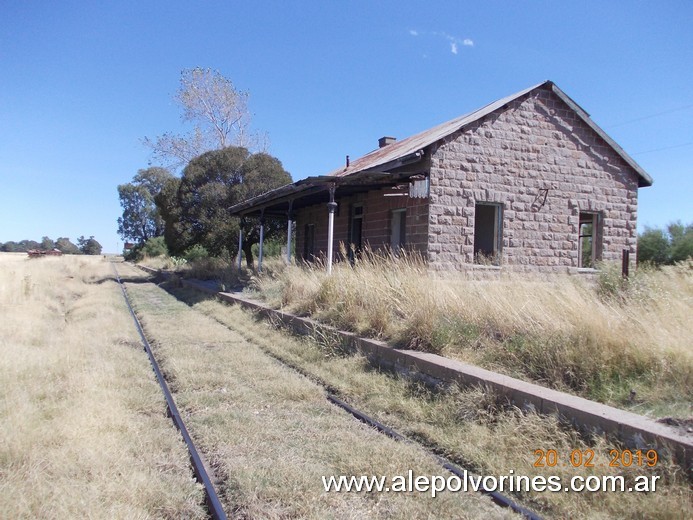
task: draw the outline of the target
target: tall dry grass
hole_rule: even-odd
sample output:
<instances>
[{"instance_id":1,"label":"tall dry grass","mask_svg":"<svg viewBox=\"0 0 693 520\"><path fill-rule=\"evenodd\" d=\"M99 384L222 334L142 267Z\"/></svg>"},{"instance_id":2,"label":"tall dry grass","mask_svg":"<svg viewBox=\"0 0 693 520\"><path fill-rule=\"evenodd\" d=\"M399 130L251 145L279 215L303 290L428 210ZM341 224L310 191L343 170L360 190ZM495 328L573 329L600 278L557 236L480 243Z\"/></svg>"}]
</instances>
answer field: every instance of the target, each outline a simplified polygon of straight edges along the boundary
<instances>
[{"instance_id":1,"label":"tall dry grass","mask_svg":"<svg viewBox=\"0 0 693 520\"><path fill-rule=\"evenodd\" d=\"M600 436L583 437L554 417L522 412L494 393L481 388L461 389L455 386L433 390L396 375L372 369L366 358L341 351L328 336L301 337L289 334L236 305L229 306L210 297L200 299L199 293L184 289L176 289L176 296L239 334L253 345L316 379L327 382L333 390L352 404L387 425L419 441L481 475L558 475L565 483L575 476L623 476L630 482L638 475L657 475L662 483L654 493L518 493L513 497L548 518L595 519L627 518L670 519L690 517L692 498L688 477L684 470L662 457L656 467L609 467L609 451L618 445ZM562 464L552 467L534 467L536 449L554 449L561 457ZM595 455L592 468L572 467L566 459L573 450L592 450ZM437 517L430 510L428 518Z\"/></svg>"},{"instance_id":2,"label":"tall dry grass","mask_svg":"<svg viewBox=\"0 0 693 520\"><path fill-rule=\"evenodd\" d=\"M0 518L203 518L202 491L193 480L184 445L177 431L165 416L165 404L108 263L100 257L72 257L28 259L26 255L0 254L0 459Z\"/></svg>"},{"instance_id":3,"label":"tall dry grass","mask_svg":"<svg viewBox=\"0 0 693 520\"><path fill-rule=\"evenodd\" d=\"M604 265L599 280L595 283L573 276L543 277L504 273L499 280L472 280L459 273L432 273L418 256L393 257L368 253L353 266L345 262L336 264L330 277L321 266L283 266L280 262L271 265L252 284L259 296L269 303L365 335L386 339L401 347L430 351L615 405L634 407L637 411L662 415L690 415L693 398L693 277L693 264L689 263L658 270L640 270L626 283L613 266Z\"/></svg>"},{"instance_id":4,"label":"tall dry grass","mask_svg":"<svg viewBox=\"0 0 693 520\"><path fill-rule=\"evenodd\" d=\"M163 371L175 393L180 409L197 444L206 455L220 480L218 488L224 508L233 518L271 519L380 518L514 518L511 512L496 507L485 497L471 493L444 493L434 499L421 493L325 493L321 476L343 475L401 475L412 469L416 475L433 475L444 472L433 458L411 445L394 441L365 426L327 402L322 389L307 379L281 365L257 346L267 341L269 332L247 315L239 319L236 313L227 317L246 326L254 326L243 336L198 311L197 302L206 303L206 296L190 290L170 287L176 298L153 283L128 284L128 290ZM283 339L276 332L271 338L279 346ZM144 274L135 272L128 276L144 278Z\"/></svg>"}]
</instances>

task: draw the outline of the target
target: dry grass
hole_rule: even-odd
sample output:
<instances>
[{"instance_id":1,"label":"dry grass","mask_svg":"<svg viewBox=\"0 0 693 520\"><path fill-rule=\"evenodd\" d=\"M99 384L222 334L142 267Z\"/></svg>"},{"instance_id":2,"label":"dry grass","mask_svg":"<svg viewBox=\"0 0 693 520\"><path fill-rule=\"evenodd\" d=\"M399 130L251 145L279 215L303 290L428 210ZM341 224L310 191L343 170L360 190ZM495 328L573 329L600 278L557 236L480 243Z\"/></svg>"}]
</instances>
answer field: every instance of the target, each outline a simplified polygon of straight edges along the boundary
<instances>
[{"instance_id":1,"label":"dry grass","mask_svg":"<svg viewBox=\"0 0 693 520\"><path fill-rule=\"evenodd\" d=\"M108 263L99 258L72 257L29 259L24 255L0 254L0 469L0 517L13 518L204 518L202 489L194 483L182 440L166 416L164 403Z\"/></svg>"},{"instance_id":2,"label":"dry grass","mask_svg":"<svg viewBox=\"0 0 693 520\"><path fill-rule=\"evenodd\" d=\"M336 264L330 277L321 267L283 266L280 262L268 265L264 275L254 280L255 294L272 305L315 318L347 330L388 340L398 346L430 351L617 406L655 415L690 416L693 399L693 322L693 267L690 263L654 271L642 270L625 285L611 266L606 266L597 285L575 277L538 278L525 275L505 275L499 280L469 280L460 274L431 273L418 257L398 259L369 255L352 267L347 263Z\"/></svg>"},{"instance_id":3,"label":"dry grass","mask_svg":"<svg viewBox=\"0 0 693 520\"><path fill-rule=\"evenodd\" d=\"M136 263L155 269L173 272L178 276L185 278L191 278L201 280L213 280L218 282L221 290L228 290L233 287L237 286L240 282L237 268L234 262L228 258L210 257L202 258L189 262L182 258L163 256L157 257L147 257Z\"/></svg>"},{"instance_id":4,"label":"dry grass","mask_svg":"<svg viewBox=\"0 0 693 520\"><path fill-rule=\"evenodd\" d=\"M179 407L193 436L221 479L220 497L227 511L235 518L277 519L286 518L509 518L511 513L499 509L479 494L447 493L434 499L423 493L326 493L323 489L321 475L406 475L408 468L418 475L436 475L445 473L430 457L414 446L395 442L371 430L328 403L319 387L276 362L255 345L267 339L266 328L248 329L245 337L186 305L152 284L128 284L128 289L165 374L175 392ZM188 293L188 304L194 305L200 294Z\"/></svg>"},{"instance_id":5,"label":"dry grass","mask_svg":"<svg viewBox=\"0 0 693 520\"><path fill-rule=\"evenodd\" d=\"M236 306L229 306L214 300L201 298L191 291L178 289L175 294L202 312L214 318L264 350L311 375L327 382L356 406L385 423L417 439L482 475L504 475L513 471L515 475L560 475L566 483L572 476L605 475L624 475L628 480L637 475L660 475L662 484L655 493L520 493L514 497L543 513L548 518L608 519L615 518L647 518L674 519L690 517L692 496L687 477L677 466L665 460L652 469L641 467L609 468L608 451L617 446L601 437L586 439L560 424L553 418L523 413L482 389L461 390L455 387L434 392L419 385L372 369L362 357L341 353L327 338L297 338L275 329L269 324ZM565 462L572 450L595 450L594 468L573 468L568 465L555 468L534 468L536 449L556 449Z\"/></svg>"}]
</instances>

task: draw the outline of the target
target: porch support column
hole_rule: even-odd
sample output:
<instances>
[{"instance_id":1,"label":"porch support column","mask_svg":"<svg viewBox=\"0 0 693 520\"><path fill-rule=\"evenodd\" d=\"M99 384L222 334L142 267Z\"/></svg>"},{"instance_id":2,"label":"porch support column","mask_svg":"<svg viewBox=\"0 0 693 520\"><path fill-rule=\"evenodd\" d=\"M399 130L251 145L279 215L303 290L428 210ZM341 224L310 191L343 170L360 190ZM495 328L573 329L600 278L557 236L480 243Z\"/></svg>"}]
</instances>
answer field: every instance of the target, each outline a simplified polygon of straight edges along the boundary
<instances>
[{"instance_id":1,"label":"porch support column","mask_svg":"<svg viewBox=\"0 0 693 520\"><path fill-rule=\"evenodd\" d=\"M292 208L293 204L293 200L289 200L289 208L287 214L287 254L286 261L287 259L287 264L291 264L291 254L292 238L293 216Z\"/></svg>"},{"instance_id":2,"label":"porch support column","mask_svg":"<svg viewBox=\"0 0 693 520\"><path fill-rule=\"evenodd\" d=\"M260 218L260 226L259 235L260 233L259 242L258 267L258 272L262 271L263 252L264 232L264 227L265 221L264 214L264 210L262 210Z\"/></svg>"},{"instance_id":3,"label":"porch support column","mask_svg":"<svg viewBox=\"0 0 693 520\"><path fill-rule=\"evenodd\" d=\"M238 250L238 254L237 267L239 271L241 270L242 260L243 233L244 219L240 217L239 225L239 229Z\"/></svg>"},{"instance_id":4,"label":"porch support column","mask_svg":"<svg viewBox=\"0 0 693 520\"><path fill-rule=\"evenodd\" d=\"M328 209L328 235L327 258L327 273L331 274L332 270L333 248L334 222L334 215L338 204L334 200L334 196L336 187L335 184L331 184L329 189L330 197L330 201L327 205Z\"/></svg>"}]
</instances>

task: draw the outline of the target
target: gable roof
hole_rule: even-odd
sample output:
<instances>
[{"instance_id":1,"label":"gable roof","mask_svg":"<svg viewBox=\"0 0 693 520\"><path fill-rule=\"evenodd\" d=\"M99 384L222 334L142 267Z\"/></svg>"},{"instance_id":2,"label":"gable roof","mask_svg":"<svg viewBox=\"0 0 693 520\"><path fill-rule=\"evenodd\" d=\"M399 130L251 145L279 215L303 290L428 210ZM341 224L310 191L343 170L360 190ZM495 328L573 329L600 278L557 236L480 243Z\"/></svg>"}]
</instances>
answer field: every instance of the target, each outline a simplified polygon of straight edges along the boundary
<instances>
[{"instance_id":1,"label":"gable roof","mask_svg":"<svg viewBox=\"0 0 693 520\"><path fill-rule=\"evenodd\" d=\"M402 140L373 151L351 162L349 167L331 172L331 176L342 177L365 170L371 170L413 153L430 145L454 133L492 113L510 103L537 89L544 88L549 89L565 102L585 123L613 148L616 153L631 167L639 174L639 186L650 186L653 180L631 157L590 118L589 114L551 81L546 81L539 84L493 102L479 109Z\"/></svg>"},{"instance_id":2,"label":"gable roof","mask_svg":"<svg viewBox=\"0 0 693 520\"><path fill-rule=\"evenodd\" d=\"M406 159L420 156L423 149L452 134L463 129L516 100L538 89L549 89L563 101L595 132L639 175L639 187L651 186L653 182L652 178L609 136L590 118L589 114L551 81L546 81L495 101L474 111L446 122L427 130L370 152L363 156L350 162L347 167L336 169L324 176L310 177L270 191L228 208L232 215L244 213L287 197L294 197L307 190L324 189L327 185L335 183L342 185L358 182L365 174L376 175L381 174L399 165Z\"/></svg>"},{"instance_id":3,"label":"gable roof","mask_svg":"<svg viewBox=\"0 0 693 520\"><path fill-rule=\"evenodd\" d=\"M339 170L335 170L328 175L341 177L365 170L370 170L414 153L438 141L493 112L507 104L544 85L539 84L512 95L493 102L481 108L404 139L375 150L351 162L349 167Z\"/></svg>"}]
</instances>

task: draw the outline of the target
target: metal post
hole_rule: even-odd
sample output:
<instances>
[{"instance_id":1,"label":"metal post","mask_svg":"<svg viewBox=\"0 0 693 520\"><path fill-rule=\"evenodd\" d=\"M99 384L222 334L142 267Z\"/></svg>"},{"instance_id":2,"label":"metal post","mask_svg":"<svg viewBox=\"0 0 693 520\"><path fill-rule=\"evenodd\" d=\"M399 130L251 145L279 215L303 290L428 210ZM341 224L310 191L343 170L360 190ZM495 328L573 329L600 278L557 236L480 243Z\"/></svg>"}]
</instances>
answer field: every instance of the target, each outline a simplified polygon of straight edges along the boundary
<instances>
[{"instance_id":1,"label":"metal post","mask_svg":"<svg viewBox=\"0 0 693 520\"><path fill-rule=\"evenodd\" d=\"M291 218L288 219L287 230L287 257L286 255L287 264L290 264L291 262L292 232L293 222Z\"/></svg>"},{"instance_id":2,"label":"metal post","mask_svg":"<svg viewBox=\"0 0 693 520\"><path fill-rule=\"evenodd\" d=\"M260 233L259 244L258 267L258 272L262 271L263 252L264 232L264 225L265 221L264 216L264 211L260 218Z\"/></svg>"},{"instance_id":3,"label":"metal post","mask_svg":"<svg viewBox=\"0 0 693 520\"><path fill-rule=\"evenodd\" d=\"M622 277L626 279L629 277L629 249L623 249L622 254Z\"/></svg>"},{"instance_id":4,"label":"metal post","mask_svg":"<svg viewBox=\"0 0 693 520\"><path fill-rule=\"evenodd\" d=\"M334 200L334 196L336 187L333 183L329 188L330 196L330 202L327 204L328 208L328 227L327 262L327 273L331 274L332 269L333 249L334 221L334 215L338 204Z\"/></svg>"},{"instance_id":5,"label":"metal post","mask_svg":"<svg viewBox=\"0 0 693 520\"><path fill-rule=\"evenodd\" d=\"M293 218L292 209L293 202L292 199L289 203L289 209L287 215L287 264L291 264L291 257L292 235L292 231L293 223L292 216Z\"/></svg>"},{"instance_id":6,"label":"metal post","mask_svg":"<svg viewBox=\"0 0 693 520\"><path fill-rule=\"evenodd\" d=\"M237 266L239 271L240 271L242 263L242 257L243 235L243 221L241 218L239 225L239 230L238 253L238 257Z\"/></svg>"}]
</instances>

